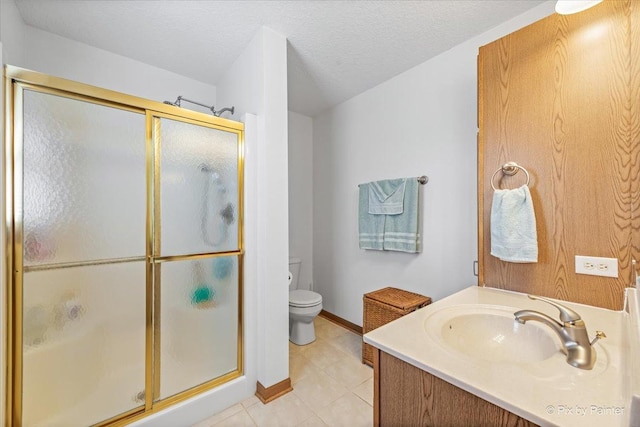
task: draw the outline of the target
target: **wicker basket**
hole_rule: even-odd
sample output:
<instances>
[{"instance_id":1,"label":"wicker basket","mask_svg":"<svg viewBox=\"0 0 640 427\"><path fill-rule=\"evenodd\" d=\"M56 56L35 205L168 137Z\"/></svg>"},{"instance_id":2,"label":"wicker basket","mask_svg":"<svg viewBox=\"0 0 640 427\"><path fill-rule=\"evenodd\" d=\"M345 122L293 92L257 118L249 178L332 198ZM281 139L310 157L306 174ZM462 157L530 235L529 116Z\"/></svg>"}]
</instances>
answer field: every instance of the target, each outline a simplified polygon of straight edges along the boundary
<instances>
[{"instance_id":1,"label":"wicker basket","mask_svg":"<svg viewBox=\"0 0 640 427\"><path fill-rule=\"evenodd\" d=\"M431 298L418 294L391 287L387 287L376 291L365 294L363 298L363 335L371 331L431 303ZM373 367L373 347L363 342L362 349L362 362L367 364Z\"/></svg>"}]
</instances>

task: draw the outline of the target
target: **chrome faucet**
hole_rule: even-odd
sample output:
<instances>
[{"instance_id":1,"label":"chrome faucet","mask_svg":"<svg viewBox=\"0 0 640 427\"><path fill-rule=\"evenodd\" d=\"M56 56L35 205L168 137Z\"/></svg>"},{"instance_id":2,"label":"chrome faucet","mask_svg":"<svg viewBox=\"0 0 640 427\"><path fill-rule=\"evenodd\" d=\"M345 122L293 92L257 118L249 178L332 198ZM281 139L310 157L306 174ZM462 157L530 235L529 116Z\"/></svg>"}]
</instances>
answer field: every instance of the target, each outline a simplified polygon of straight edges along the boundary
<instances>
[{"instance_id":1,"label":"chrome faucet","mask_svg":"<svg viewBox=\"0 0 640 427\"><path fill-rule=\"evenodd\" d=\"M530 320L542 322L550 327L558 336L562 344L562 352L567 355L567 363L573 366L581 369L590 370L594 367L596 360L596 352L592 347L595 342L607 336L602 332L597 330L595 339L590 342L584 321L581 318L579 314L565 306L543 297L528 295L529 299L543 301L553 306L559 310L560 314L560 322L559 322L540 312L532 310L522 310L514 313L515 320L522 324Z\"/></svg>"}]
</instances>

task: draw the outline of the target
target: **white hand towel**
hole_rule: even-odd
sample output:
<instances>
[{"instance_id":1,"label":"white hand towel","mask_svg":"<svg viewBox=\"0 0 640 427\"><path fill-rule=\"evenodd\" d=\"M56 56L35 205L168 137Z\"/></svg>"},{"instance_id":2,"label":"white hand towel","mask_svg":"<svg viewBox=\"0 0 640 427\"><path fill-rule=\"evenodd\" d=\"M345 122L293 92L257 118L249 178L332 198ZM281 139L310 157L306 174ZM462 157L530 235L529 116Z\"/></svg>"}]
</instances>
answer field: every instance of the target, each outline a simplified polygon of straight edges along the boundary
<instances>
[{"instance_id":1,"label":"white hand towel","mask_svg":"<svg viewBox=\"0 0 640 427\"><path fill-rule=\"evenodd\" d=\"M491 255L499 258L504 261L519 263L536 263L538 256L537 236L535 214L529 187L525 185L519 188L511 190L495 190L493 198L491 213Z\"/></svg>"}]
</instances>

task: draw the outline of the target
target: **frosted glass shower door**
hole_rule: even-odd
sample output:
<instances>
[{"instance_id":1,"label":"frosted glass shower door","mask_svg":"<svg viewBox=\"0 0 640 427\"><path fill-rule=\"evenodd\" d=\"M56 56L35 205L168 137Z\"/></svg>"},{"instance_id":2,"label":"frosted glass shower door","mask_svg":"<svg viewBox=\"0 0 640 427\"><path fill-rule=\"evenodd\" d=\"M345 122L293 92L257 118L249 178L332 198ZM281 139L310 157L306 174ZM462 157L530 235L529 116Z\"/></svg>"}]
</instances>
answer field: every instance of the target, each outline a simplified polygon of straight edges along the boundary
<instances>
[{"instance_id":1,"label":"frosted glass shower door","mask_svg":"<svg viewBox=\"0 0 640 427\"><path fill-rule=\"evenodd\" d=\"M161 323L160 392L156 399L163 399L238 370L238 305L239 301L238 276L238 256L229 256L187 261L179 261L162 263L161 268L162 283L161 288Z\"/></svg>"},{"instance_id":2,"label":"frosted glass shower door","mask_svg":"<svg viewBox=\"0 0 640 427\"><path fill-rule=\"evenodd\" d=\"M3 405L7 425L26 427L71 427L127 425L243 375L242 335L243 331L243 124L181 108L8 65L4 67L5 99L4 129L7 136L3 155L5 223L3 242L6 273L6 389Z\"/></svg>"},{"instance_id":3,"label":"frosted glass shower door","mask_svg":"<svg viewBox=\"0 0 640 427\"><path fill-rule=\"evenodd\" d=\"M20 174L15 177L15 198L16 238L23 250L16 254L18 266L23 268L17 284L22 290L21 320L22 328L22 426L86 426L112 418L144 405L145 375L146 176L145 115L53 91L44 92L22 88L22 142L15 147Z\"/></svg>"},{"instance_id":4,"label":"frosted glass shower door","mask_svg":"<svg viewBox=\"0 0 640 427\"><path fill-rule=\"evenodd\" d=\"M239 132L191 121L182 121L168 117L154 117L154 136L156 155L156 226L155 259L157 263L155 280L157 328L156 343L160 347L156 360L156 370L159 374L156 400L162 400L184 391L241 371L240 338L241 265L242 261L241 238L241 141Z\"/></svg>"},{"instance_id":5,"label":"frosted glass shower door","mask_svg":"<svg viewBox=\"0 0 640 427\"><path fill-rule=\"evenodd\" d=\"M170 256L190 254L237 251L239 246L239 138L236 133L196 124L163 118L157 119L156 135L159 140L160 163L160 182L161 256Z\"/></svg>"}]
</instances>

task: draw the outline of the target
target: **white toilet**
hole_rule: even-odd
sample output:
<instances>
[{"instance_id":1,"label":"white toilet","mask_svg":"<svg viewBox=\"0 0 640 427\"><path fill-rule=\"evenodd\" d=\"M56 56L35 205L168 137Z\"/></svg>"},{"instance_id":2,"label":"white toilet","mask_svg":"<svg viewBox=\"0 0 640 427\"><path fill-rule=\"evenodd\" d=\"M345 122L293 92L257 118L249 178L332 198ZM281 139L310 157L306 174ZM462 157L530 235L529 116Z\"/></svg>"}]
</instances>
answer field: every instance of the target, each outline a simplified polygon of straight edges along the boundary
<instances>
[{"instance_id":1,"label":"white toilet","mask_svg":"<svg viewBox=\"0 0 640 427\"><path fill-rule=\"evenodd\" d=\"M289 258L290 271L289 276L289 323L290 341L297 345L305 345L315 341L314 319L319 314L322 309L322 296L315 292L308 290L298 289L298 285L301 260L298 258Z\"/></svg>"}]
</instances>

